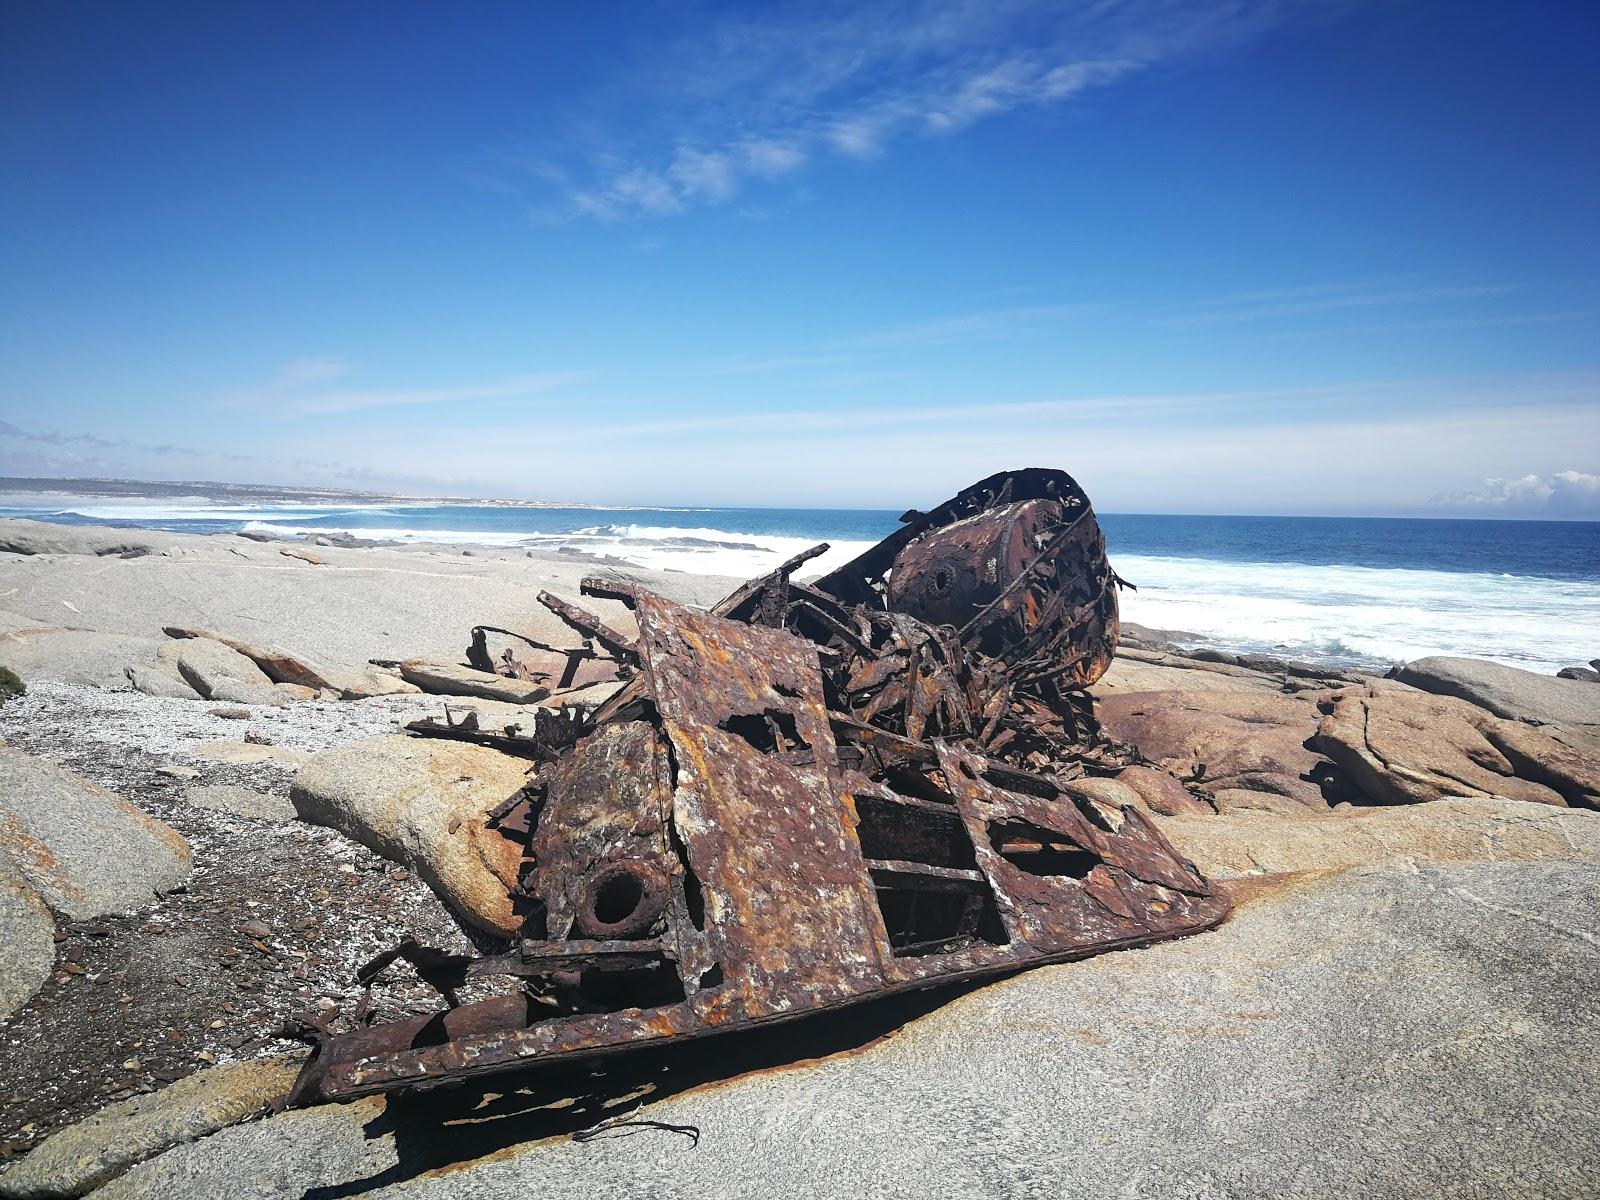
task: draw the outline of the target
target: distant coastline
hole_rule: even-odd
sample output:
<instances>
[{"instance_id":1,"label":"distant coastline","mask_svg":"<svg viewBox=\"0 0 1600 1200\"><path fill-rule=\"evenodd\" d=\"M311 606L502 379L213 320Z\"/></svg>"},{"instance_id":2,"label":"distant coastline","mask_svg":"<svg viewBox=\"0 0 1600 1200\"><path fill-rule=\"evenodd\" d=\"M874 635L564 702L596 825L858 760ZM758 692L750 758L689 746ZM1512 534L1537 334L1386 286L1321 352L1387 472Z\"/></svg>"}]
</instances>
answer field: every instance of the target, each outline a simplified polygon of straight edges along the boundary
<instances>
[{"instance_id":1,"label":"distant coastline","mask_svg":"<svg viewBox=\"0 0 1600 1200\"><path fill-rule=\"evenodd\" d=\"M690 511L676 508L584 502L418 495L346 489L250 484L234 484L211 481L152 481L106 478L0 477L0 495L53 495L132 499L175 499L190 498L222 503L311 504L392 504L551 509L585 509L615 511Z\"/></svg>"}]
</instances>

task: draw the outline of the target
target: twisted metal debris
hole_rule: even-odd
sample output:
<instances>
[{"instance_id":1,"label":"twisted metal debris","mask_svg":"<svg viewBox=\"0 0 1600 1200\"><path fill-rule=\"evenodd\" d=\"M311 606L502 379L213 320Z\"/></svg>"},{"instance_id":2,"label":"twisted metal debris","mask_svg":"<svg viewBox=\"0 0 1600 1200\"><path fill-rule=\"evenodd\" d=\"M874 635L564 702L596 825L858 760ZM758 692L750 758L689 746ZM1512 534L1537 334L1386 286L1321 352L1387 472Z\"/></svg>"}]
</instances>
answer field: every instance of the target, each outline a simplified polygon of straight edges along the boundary
<instances>
[{"instance_id":1,"label":"twisted metal debris","mask_svg":"<svg viewBox=\"0 0 1600 1200\"><path fill-rule=\"evenodd\" d=\"M1110 806L1073 781L1126 765L1122 750L1099 736L1085 690L1109 665L1117 640L1117 581L1087 497L1064 472L1033 469L994 475L927 513L905 513L900 530L845 566L809 584L791 578L823 545L738 588L710 612L693 611L635 586L586 579L583 593L620 600L634 611L639 636L630 639L580 607L546 594L539 598L585 639L579 651L534 644L541 667L505 651L497 667L506 674L557 673L568 682L607 659L626 682L593 711L534 709L528 726L490 734L472 723L420 722L414 732L486 742L530 758L537 773L489 819L526 849L515 897L526 922L512 950L486 958L449 955L406 941L362 969L364 983L401 958L440 991L449 1007L429 1016L330 1035L324 1028L293 1097L305 1104L599 1055L798 1017L891 994L1193 933L1219 922L1227 905L1136 808ZM455 994L469 978L516 976L516 992L462 1005ZM473 664L494 668L486 634L473 630Z\"/></svg>"}]
</instances>

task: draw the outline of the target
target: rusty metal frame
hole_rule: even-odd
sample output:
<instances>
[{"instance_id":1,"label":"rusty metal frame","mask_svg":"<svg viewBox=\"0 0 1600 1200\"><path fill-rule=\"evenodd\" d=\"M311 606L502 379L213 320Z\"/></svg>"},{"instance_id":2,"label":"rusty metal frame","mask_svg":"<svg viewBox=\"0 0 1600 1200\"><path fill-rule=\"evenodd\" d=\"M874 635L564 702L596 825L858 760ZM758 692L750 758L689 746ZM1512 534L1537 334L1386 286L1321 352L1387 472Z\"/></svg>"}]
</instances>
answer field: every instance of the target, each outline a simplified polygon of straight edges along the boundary
<instances>
[{"instance_id":1,"label":"rusty metal frame","mask_svg":"<svg viewBox=\"0 0 1600 1200\"><path fill-rule=\"evenodd\" d=\"M740 590L726 607L746 620L694 611L614 582L595 587L633 606L640 630L637 643L605 631L638 666L639 676L592 720L587 736L543 766L522 823L529 849L526 934L511 953L469 963L422 958L450 1000L459 977L503 974L520 979L519 991L421 1018L325 1036L295 1087L294 1102L310 1103L596 1055L792 1019L881 996L1198 932L1221 920L1227 904L1136 809L1109 807L1056 774L990 757L972 728L954 740L874 722L895 705L848 712L849 680L873 661L850 657L882 638L902 643L914 695L923 654L933 663L930 706L994 708L975 691L994 682L951 635L902 616L847 608L826 592L791 583L785 570ZM822 644L788 628L818 612L839 627ZM575 626L596 631L600 622L572 606ZM917 706L901 702L899 723Z\"/></svg>"}]
</instances>

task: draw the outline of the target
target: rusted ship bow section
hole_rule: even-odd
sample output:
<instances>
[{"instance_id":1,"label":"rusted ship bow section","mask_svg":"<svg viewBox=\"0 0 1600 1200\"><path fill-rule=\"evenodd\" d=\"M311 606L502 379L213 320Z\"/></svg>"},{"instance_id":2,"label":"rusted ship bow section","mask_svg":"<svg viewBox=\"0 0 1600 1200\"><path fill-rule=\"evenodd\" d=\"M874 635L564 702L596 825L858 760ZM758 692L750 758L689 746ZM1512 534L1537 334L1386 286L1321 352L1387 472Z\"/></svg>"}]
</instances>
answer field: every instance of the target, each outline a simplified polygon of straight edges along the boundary
<instances>
[{"instance_id":1,"label":"rusted ship bow section","mask_svg":"<svg viewBox=\"0 0 1600 1200\"><path fill-rule=\"evenodd\" d=\"M808 585L790 576L823 546L742 587L707 614L616 582L585 580L584 592L621 600L634 610L639 635L632 641L566 601L545 602L619 661L625 685L592 712L546 714L522 735L499 744L532 760L531 784L490 819L527 849L516 897L526 914L522 938L498 957L449 956L407 941L362 970L364 982L403 958L447 1000L439 1014L320 1036L293 1098L301 1104L598 1055L790 1019L888 994L1185 935L1216 924L1227 906L1138 810L1103 804L1074 780L1115 770L1127 760L1098 735L1083 688L1104 672L1116 644L1116 585L1090 505L1077 485L1060 471L1026 470L988 478L928 514L907 513L898 532L850 564ZM517 977L514 993L458 1005L456 991L484 974Z\"/></svg>"}]
</instances>

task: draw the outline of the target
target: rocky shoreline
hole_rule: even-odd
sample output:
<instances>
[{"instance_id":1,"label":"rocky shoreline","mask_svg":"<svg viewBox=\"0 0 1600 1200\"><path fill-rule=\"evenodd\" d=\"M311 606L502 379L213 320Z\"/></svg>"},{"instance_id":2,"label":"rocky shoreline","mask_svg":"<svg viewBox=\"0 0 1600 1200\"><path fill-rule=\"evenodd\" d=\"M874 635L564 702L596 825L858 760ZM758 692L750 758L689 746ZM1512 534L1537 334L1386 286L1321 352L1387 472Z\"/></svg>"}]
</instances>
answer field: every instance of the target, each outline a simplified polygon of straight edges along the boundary
<instances>
[{"instance_id":1,"label":"rocky shoreline","mask_svg":"<svg viewBox=\"0 0 1600 1200\"><path fill-rule=\"evenodd\" d=\"M589 698L472 671L461 655L467 627L495 623L555 642L568 633L534 599L542 588L571 598L594 563L482 550L324 545L292 555L272 542L0 521L0 659L28 688L0 706L0 809L12 852L0 854L6 1014L0 1024L0 1196L280 1194L509 1195L589 1177L597 1194L934 1194L1122 1187L1132 1172L1160 1181L1155 1191L1233 1195L1395 1191L1559 1195L1593 1190L1600 1132L1588 1101L1600 1068L1580 1047L1594 1035L1600 828L1600 684L1459 659L1424 659L1386 677L1214 651L1184 652L1160 633L1127 629L1116 662L1093 690L1102 727L1146 762L1092 783L1101 799L1148 810L1176 848L1231 892L1238 911L1215 933L830 1019L811 1031L743 1036L723 1057L683 1049L555 1079L267 1115L286 1091L298 1045L280 1035L297 1013L348 1014L360 1000L353 969L407 932L448 950L484 949L504 930L505 866L470 835L526 766L484 746L404 738L406 722L471 709L491 729L542 705ZM686 603L711 604L738 581L608 569ZM380 991L386 1017L434 1007L427 988L398 982ZM626 609L596 605L626 632Z\"/></svg>"}]
</instances>

